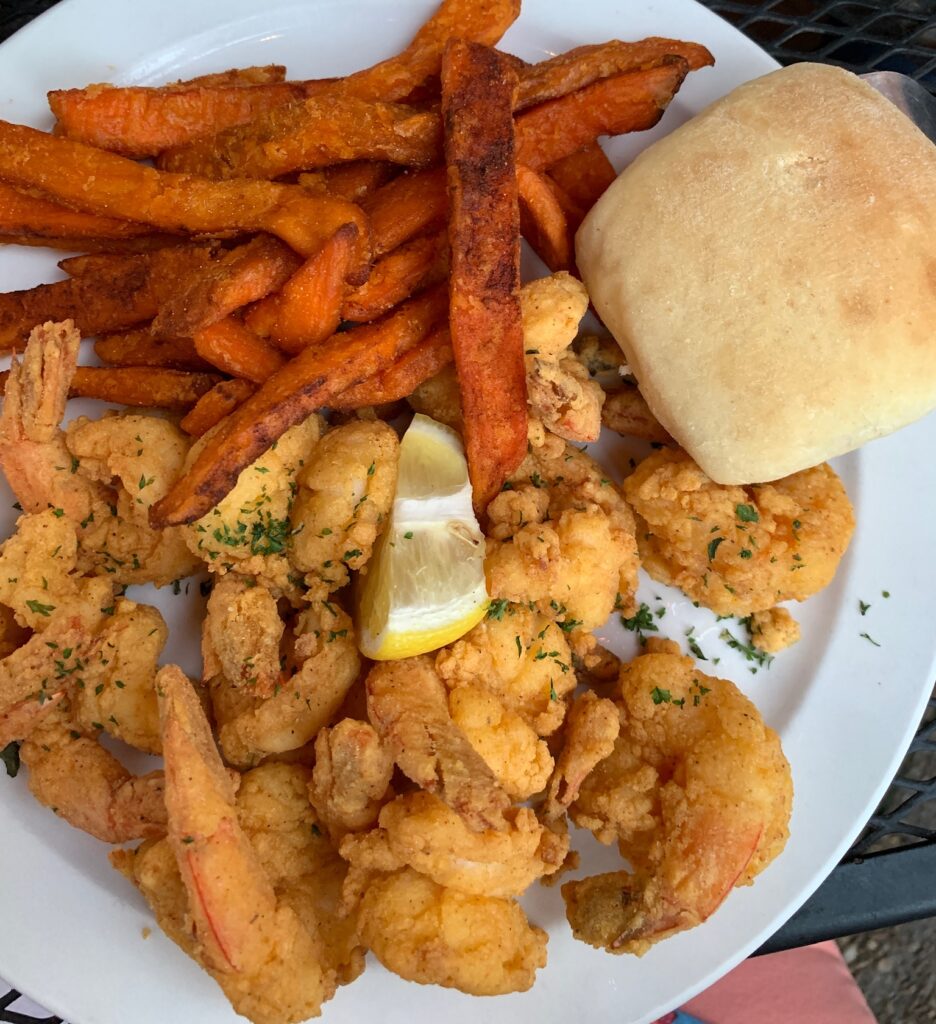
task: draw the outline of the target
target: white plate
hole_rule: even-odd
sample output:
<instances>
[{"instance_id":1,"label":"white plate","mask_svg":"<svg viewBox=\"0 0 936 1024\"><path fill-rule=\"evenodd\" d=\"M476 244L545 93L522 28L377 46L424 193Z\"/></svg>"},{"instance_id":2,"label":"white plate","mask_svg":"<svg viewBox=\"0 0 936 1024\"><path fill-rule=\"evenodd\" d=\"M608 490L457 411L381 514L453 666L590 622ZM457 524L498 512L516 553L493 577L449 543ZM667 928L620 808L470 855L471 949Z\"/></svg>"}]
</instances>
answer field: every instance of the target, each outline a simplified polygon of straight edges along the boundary
<instances>
[{"instance_id":1,"label":"white plate","mask_svg":"<svg viewBox=\"0 0 936 1024\"><path fill-rule=\"evenodd\" d=\"M931 418L836 463L857 509L858 531L834 584L798 610L804 640L756 676L717 640L720 624L676 594L645 580L640 595L653 607L668 606L660 630L680 640L690 622L705 653L723 656L718 669L744 687L780 734L795 775L796 797L791 839L783 855L748 889L735 891L708 924L660 944L642 959L609 956L571 940L558 891L537 886L525 901L532 918L550 931L549 963L530 992L481 1002L458 993L409 985L372 962L361 980L339 992L323 1011L330 1024L449 1022L567 1021L571 1016L644 1024L706 987L758 946L810 895L848 847L891 779L921 713L934 672L934 575L936 484L914 453L936 450L936 418ZM142 899L108 865L102 844L64 825L31 799L22 776L14 784L0 778L0 802L4 823L0 851L0 889L5 927L0 930L0 975L74 1024L164 1024L169 1019L221 1024L235 1019L216 984L157 931L145 942L141 930L154 924ZM434 6L433 0L308 0L293 5L285 0L139 0L131 7L106 0L66 0L3 45L0 66L0 117L49 127L45 90L105 80L147 84L244 64L285 63L293 76L327 76L360 68L397 50ZM663 34L708 44L718 60L716 68L692 74L657 130L611 147L621 160L737 85L776 66L752 42L692 0L595 0L570 6L568 0L527 0L522 17L506 36L504 46L530 60L589 41ZM58 276L52 258L38 251L0 251L0 288L23 287ZM191 671L198 669L191 602L165 591L155 601L171 620L173 656ZM610 868L615 857L591 841L582 874ZM620 470L627 460L622 444L605 441L601 455ZM612 625L606 635L617 650L628 650L633 637ZM865 617L859 616L859 598L872 604ZM879 648L859 636L863 631L877 639Z\"/></svg>"}]
</instances>

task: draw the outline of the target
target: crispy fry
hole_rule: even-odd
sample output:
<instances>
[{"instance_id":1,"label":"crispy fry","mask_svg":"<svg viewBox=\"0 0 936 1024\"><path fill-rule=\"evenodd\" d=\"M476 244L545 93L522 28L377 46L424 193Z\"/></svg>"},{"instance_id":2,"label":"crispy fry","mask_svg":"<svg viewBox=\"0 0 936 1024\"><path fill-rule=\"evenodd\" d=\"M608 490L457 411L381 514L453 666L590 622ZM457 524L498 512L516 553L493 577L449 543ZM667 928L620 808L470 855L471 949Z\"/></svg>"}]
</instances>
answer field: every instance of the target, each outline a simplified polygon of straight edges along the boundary
<instances>
[{"instance_id":1,"label":"crispy fry","mask_svg":"<svg viewBox=\"0 0 936 1024\"><path fill-rule=\"evenodd\" d=\"M283 350L294 354L331 336L339 327L342 307L348 288L348 278L355 252L357 233L355 225L347 224L340 229L324 245L320 251L311 257L292 275L279 292L256 304L246 315L245 323L257 335L270 339Z\"/></svg>"},{"instance_id":2,"label":"crispy fry","mask_svg":"<svg viewBox=\"0 0 936 1024\"><path fill-rule=\"evenodd\" d=\"M94 399L133 406L172 409L184 409L191 406L221 379L215 374L185 372L159 367L98 367L78 366L68 392L68 396ZM0 394L5 389L9 371L3 371L0 375Z\"/></svg>"},{"instance_id":3,"label":"crispy fry","mask_svg":"<svg viewBox=\"0 0 936 1024\"><path fill-rule=\"evenodd\" d=\"M245 305L261 299L284 284L301 264L300 258L285 244L268 235L261 235L207 265L162 306L151 327L155 337L190 337Z\"/></svg>"},{"instance_id":4,"label":"crispy fry","mask_svg":"<svg viewBox=\"0 0 936 1024\"><path fill-rule=\"evenodd\" d=\"M349 295L342 308L342 318L353 322L368 322L382 315L417 291L443 280L448 271L448 234L443 230L434 234L414 239L389 253L375 264L368 281Z\"/></svg>"},{"instance_id":5,"label":"crispy fry","mask_svg":"<svg viewBox=\"0 0 936 1024\"><path fill-rule=\"evenodd\" d=\"M140 221L164 230L209 233L232 230L272 232L303 255L311 255L346 222L359 225L360 265L368 262L366 221L359 207L330 196L313 194L300 187L253 181L211 182L185 175L167 174L122 157L22 126L0 121L0 179L19 187L38 190L55 199L84 210Z\"/></svg>"},{"instance_id":6,"label":"crispy fry","mask_svg":"<svg viewBox=\"0 0 936 1024\"><path fill-rule=\"evenodd\" d=\"M270 447L285 431L357 383L377 373L421 341L444 316L447 302L444 286L437 286L407 303L381 321L337 334L321 345L303 351L275 374L229 418L224 429L210 439L192 466L161 501L150 509L151 521L156 527L191 522L207 513L234 486L241 471Z\"/></svg>"},{"instance_id":7,"label":"crispy fry","mask_svg":"<svg viewBox=\"0 0 936 1024\"><path fill-rule=\"evenodd\" d=\"M147 225L76 211L47 200L30 196L4 184L0 184L0 234L32 237L38 239L67 237L71 239L129 239L150 234L151 230Z\"/></svg>"},{"instance_id":8,"label":"crispy fry","mask_svg":"<svg viewBox=\"0 0 936 1024\"><path fill-rule=\"evenodd\" d=\"M299 175L299 184L311 190L325 191L351 202L359 203L392 178L399 168L395 165L385 161L360 160L335 165Z\"/></svg>"},{"instance_id":9,"label":"crispy fry","mask_svg":"<svg viewBox=\"0 0 936 1024\"><path fill-rule=\"evenodd\" d=\"M519 194L521 231L524 237L551 271L569 270L572 260L572 245L566 216L544 175L523 166L517 166L517 181Z\"/></svg>"},{"instance_id":10,"label":"crispy fry","mask_svg":"<svg viewBox=\"0 0 936 1024\"><path fill-rule=\"evenodd\" d=\"M567 217L570 231L574 234L585 215L616 178L617 172L597 141L551 165L547 171L548 178L557 186L554 192Z\"/></svg>"},{"instance_id":11,"label":"crispy fry","mask_svg":"<svg viewBox=\"0 0 936 1024\"><path fill-rule=\"evenodd\" d=\"M183 145L226 128L241 124L275 107L305 95L302 83L281 82L261 85L185 84L165 88L92 86L82 89L55 90L48 93L49 106L57 119L56 132L68 138L134 158L151 157L170 147Z\"/></svg>"},{"instance_id":12,"label":"crispy fry","mask_svg":"<svg viewBox=\"0 0 936 1024\"><path fill-rule=\"evenodd\" d=\"M375 258L385 254L418 235L444 222L448 208L444 167L402 174L362 202L362 207L370 219L373 251Z\"/></svg>"},{"instance_id":13,"label":"crispy fry","mask_svg":"<svg viewBox=\"0 0 936 1024\"><path fill-rule=\"evenodd\" d=\"M602 408L602 423L610 429L625 436L641 438L648 441L665 444L674 443L672 438L665 429L656 419L636 385L624 383L622 389L608 395Z\"/></svg>"},{"instance_id":14,"label":"crispy fry","mask_svg":"<svg viewBox=\"0 0 936 1024\"><path fill-rule=\"evenodd\" d=\"M257 383L262 383L286 363L285 357L265 340L255 335L236 318L230 316L195 332L194 341L197 352L207 362L228 374Z\"/></svg>"},{"instance_id":15,"label":"crispy fry","mask_svg":"<svg viewBox=\"0 0 936 1024\"><path fill-rule=\"evenodd\" d=\"M207 87L245 86L273 84L286 81L286 66L271 64L241 68L233 68L220 72L210 73L185 80L180 80L169 85L160 87L164 90L182 89L200 86Z\"/></svg>"},{"instance_id":16,"label":"crispy fry","mask_svg":"<svg viewBox=\"0 0 936 1024\"><path fill-rule=\"evenodd\" d=\"M0 294L0 349L9 349L24 339L37 323L73 319L84 336L128 328L151 318L181 280L211 260L213 251L208 248L174 247L160 250L151 254L119 257L107 256L82 257L86 261L95 261L93 273L89 262L85 264L89 271L70 279L22 291Z\"/></svg>"},{"instance_id":17,"label":"crispy fry","mask_svg":"<svg viewBox=\"0 0 936 1024\"><path fill-rule=\"evenodd\" d=\"M14 235L0 234L0 244L19 245L44 248L66 252L76 252L80 251L98 254L144 254L163 248L179 244L179 236L153 233L125 239L87 238L63 236L54 236L42 237L31 235Z\"/></svg>"},{"instance_id":18,"label":"crispy fry","mask_svg":"<svg viewBox=\"0 0 936 1024\"><path fill-rule=\"evenodd\" d=\"M618 40L577 47L544 61L526 66L520 76L515 111L519 111L539 103L558 98L585 87L601 79L627 72L656 66L660 58L666 55L683 56L692 71L714 64L714 58L706 48L696 43L657 37L650 37L637 42L623 42Z\"/></svg>"},{"instance_id":19,"label":"crispy fry","mask_svg":"<svg viewBox=\"0 0 936 1024\"><path fill-rule=\"evenodd\" d=\"M331 402L331 408L343 411L384 404L396 401L409 395L421 384L439 372L453 360L449 329L444 327L435 331L399 358L393 365L346 391Z\"/></svg>"},{"instance_id":20,"label":"crispy fry","mask_svg":"<svg viewBox=\"0 0 936 1024\"><path fill-rule=\"evenodd\" d=\"M689 71L689 65L683 57L666 54L655 67L627 72L600 80L575 92L532 108L519 115L516 120L516 144L517 160L535 170L542 170L594 141L599 135L613 135L649 129L657 123Z\"/></svg>"},{"instance_id":21,"label":"crispy fry","mask_svg":"<svg viewBox=\"0 0 936 1024\"><path fill-rule=\"evenodd\" d=\"M196 403L180 422L181 429L192 436L198 437L204 434L232 412L256 391L256 386L247 380L238 379L220 381L201 396Z\"/></svg>"},{"instance_id":22,"label":"crispy fry","mask_svg":"<svg viewBox=\"0 0 936 1024\"><path fill-rule=\"evenodd\" d=\"M272 179L297 170L306 170L350 160L373 159L420 167L433 163L439 153L439 115L399 104L369 101L350 95L337 97L324 94L276 107L260 118L234 127L183 148L165 151L159 159L159 166L168 171L193 174L212 179L251 178Z\"/></svg>"},{"instance_id":23,"label":"crispy fry","mask_svg":"<svg viewBox=\"0 0 936 1024\"><path fill-rule=\"evenodd\" d=\"M526 386L519 293L519 218L511 104L517 76L494 50L457 41L447 47L442 68L442 102L450 203L449 238L451 250L450 324L465 423L465 444L476 509L483 510L527 452Z\"/></svg>"},{"instance_id":24,"label":"crispy fry","mask_svg":"<svg viewBox=\"0 0 936 1024\"><path fill-rule=\"evenodd\" d=\"M200 357L191 338L155 339L147 327L105 335L97 339L94 346L95 353L103 363L113 366L161 366L177 370L209 371L213 368Z\"/></svg>"}]
</instances>

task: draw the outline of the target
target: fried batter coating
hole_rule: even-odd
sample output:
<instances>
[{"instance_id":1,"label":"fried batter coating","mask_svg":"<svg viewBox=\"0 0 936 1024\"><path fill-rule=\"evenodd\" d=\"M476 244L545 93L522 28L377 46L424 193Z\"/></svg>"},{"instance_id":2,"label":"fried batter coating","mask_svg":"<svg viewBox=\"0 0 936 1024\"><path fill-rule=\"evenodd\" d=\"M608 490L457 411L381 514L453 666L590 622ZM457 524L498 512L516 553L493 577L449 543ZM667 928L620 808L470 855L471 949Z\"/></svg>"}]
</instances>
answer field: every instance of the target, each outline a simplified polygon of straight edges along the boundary
<instances>
[{"instance_id":1,"label":"fried batter coating","mask_svg":"<svg viewBox=\"0 0 936 1024\"><path fill-rule=\"evenodd\" d=\"M567 632L581 631L582 638L605 622L615 608L631 613L635 608L638 563L634 517L619 491L596 462L580 451L568 445L562 447L548 446L530 453L509 482L510 487L495 498L488 507L490 538L486 566L492 598L534 604L543 614L563 622Z\"/></svg>"},{"instance_id":2,"label":"fried batter coating","mask_svg":"<svg viewBox=\"0 0 936 1024\"><path fill-rule=\"evenodd\" d=\"M451 427L460 433L463 433L463 418L459 388L455 367L450 364L434 376L419 385L407 399L414 411L425 415Z\"/></svg>"},{"instance_id":3,"label":"fried batter coating","mask_svg":"<svg viewBox=\"0 0 936 1024\"><path fill-rule=\"evenodd\" d=\"M453 691L469 686L491 694L510 712L517 715L539 736L548 736L560 726L565 715L565 698L576 686L570 649L564 632L548 618L522 605L508 604L499 609L499 617L490 614L464 637L438 653L436 657L436 669L446 685Z\"/></svg>"},{"instance_id":4,"label":"fried batter coating","mask_svg":"<svg viewBox=\"0 0 936 1024\"><path fill-rule=\"evenodd\" d=\"M653 415L646 402L635 384L619 382L617 390L607 396L601 414L603 424L619 434L664 444L674 444L673 439Z\"/></svg>"},{"instance_id":5,"label":"fried batter coating","mask_svg":"<svg viewBox=\"0 0 936 1024\"><path fill-rule=\"evenodd\" d=\"M729 681L703 675L690 657L650 652L621 668L621 731L611 754L587 776L570 811L573 820L607 844L615 840L634 869L562 886L575 936L612 951L643 954L654 942L707 920L735 885L748 885L781 851L786 843L792 803L792 779L777 735L764 724L755 706Z\"/></svg>"},{"instance_id":6,"label":"fried batter coating","mask_svg":"<svg viewBox=\"0 0 936 1024\"><path fill-rule=\"evenodd\" d=\"M376 824L380 808L387 797L394 766L391 754L382 743L376 730L369 723L346 718L318 733L315 743L315 763L309 786L309 796L319 818L324 824L333 840L337 841L348 832L356 832L371 828Z\"/></svg>"},{"instance_id":7,"label":"fried batter coating","mask_svg":"<svg viewBox=\"0 0 936 1024\"><path fill-rule=\"evenodd\" d=\"M449 693L449 708L454 722L465 734L471 744L492 770L500 784L514 801L525 800L544 789L554 765L547 745L521 716L505 707L492 693L473 686L458 686Z\"/></svg>"},{"instance_id":8,"label":"fried batter coating","mask_svg":"<svg viewBox=\"0 0 936 1024\"><path fill-rule=\"evenodd\" d=\"M476 831L506 827L504 813L510 802L491 770L451 719L445 686L435 668L431 657L425 655L396 661L379 662L373 666L366 679L368 715L402 771L427 792L437 794Z\"/></svg>"},{"instance_id":9,"label":"fried batter coating","mask_svg":"<svg viewBox=\"0 0 936 1024\"><path fill-rule=\"evenodd\" d=\"M266 583L277 593L287 593L294 589L288 555L293 538L290 513L297 488L298 474L317 444L322 428L322 419L314 415L289 430L259 458L240 473L236 485L214 508L198 521L184 527L187 542L192 552L207 563L209 570L218 575L233 572L255 577ZM195 442L186 461L187 469L215 432L224 428L222 423Z\"/></svg>"},{"instance_id":10,"label":"fried batter coating","mask_svg":"<svg viewBox=\"0 0 936 1024\"><path fill-rule=\"evenodd\" d=\"M744 615L768 609L785 600L804 600L829 584L855 529L852 507L839 478L826 463L774 482L743 487L718 485L711 481L684 451L660 450L645 459L625 482L624 491L638 518L637 536L642 565L655 580L676 586L690 597L721 615Z\"/></svg>"},{"instance_id":11,"label":"fried batter coating","mask_svg":"<svg viewBox=\"0 0 936 1024\"><path fill-rule=\"evenodd\" d=\"M753 645L759 649L768 653L775 653L797 642L800 638L800 627L789 611L780 606L751 614L749 622L749 630Z\"/></svg>"},{"instance_id":12,"label":"fried batter coating","mask_svg":"<svg viewBox=\"0 0 936 1024\"><path fill-rule=\"evenodd\" d=\"M476 995L494 995L530 989L537 969L545 965L547 935L543 930L529 924L520 906L512 900L467 895L445 888L407 868L372 882L364 896L359 917L362 939L386 968L408 980L424 984L436 984Z\"/></svg>"},{"instance_id":13,"label":"fried batter coating","mask_svg":"<svg viewBox=\"0 0 936 1024\"><path fill-rule=\"evenodd\" d=\"M349 570L361 570L366 565L393 502L399 461L399 441L393 429L384 422L358 420L333 429L324 435L298 476L299 490L291 515L293 530L292 562L299 571L306 574L306 581L314 593L323 597L349 583Z\"/></svg>"},{"instance_id":14,"label":"fried batter coating","mask_svg":"<svg viewBox=\"0 0 936 1024\"><path fill-rule=\"evenodd\" d=\"M558 870L570 848L567 832L555 832L543 825L530 808L515 808L508 812L509 828L501 830L472 831L459 815L438 798L428 793L416 791L398 797L380 810L378 835L347 836L340 846L341 854L358 870L386 871L391 863L393 869L406 865L446 887L468 894L501 897L520 895L535 881Z\"/></svg>"}]
</instances>

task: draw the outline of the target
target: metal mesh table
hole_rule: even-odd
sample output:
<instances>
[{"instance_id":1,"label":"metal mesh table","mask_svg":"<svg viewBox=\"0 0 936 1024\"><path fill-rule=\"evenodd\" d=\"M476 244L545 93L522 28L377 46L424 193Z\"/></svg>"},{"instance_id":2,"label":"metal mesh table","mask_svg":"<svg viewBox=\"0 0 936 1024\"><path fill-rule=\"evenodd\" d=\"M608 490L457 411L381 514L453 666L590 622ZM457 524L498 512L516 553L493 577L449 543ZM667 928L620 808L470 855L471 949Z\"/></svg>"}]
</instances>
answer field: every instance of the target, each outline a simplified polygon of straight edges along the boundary
<instances>
[{"instance_id":1,"label":"metal mesh table","mask_svg":"<svg viewBox=\"0 0 936 1024\"><path fill-rule=\"evenodd\" d=\"M767 952L936 915L936 694L935 690L911 747L887 794L844 859L813 897L759 952ZM806 60L833 63L856 72L892 70L913 76L936 95L936 0L702 0L709 7L751 37L782 64ZM54 4L57 0L0 0L0 42ZM0 1022L11 1024L58 1024L61 1018L49 1016L14 990L0 996Z\"/></svg>"}]
</instances>

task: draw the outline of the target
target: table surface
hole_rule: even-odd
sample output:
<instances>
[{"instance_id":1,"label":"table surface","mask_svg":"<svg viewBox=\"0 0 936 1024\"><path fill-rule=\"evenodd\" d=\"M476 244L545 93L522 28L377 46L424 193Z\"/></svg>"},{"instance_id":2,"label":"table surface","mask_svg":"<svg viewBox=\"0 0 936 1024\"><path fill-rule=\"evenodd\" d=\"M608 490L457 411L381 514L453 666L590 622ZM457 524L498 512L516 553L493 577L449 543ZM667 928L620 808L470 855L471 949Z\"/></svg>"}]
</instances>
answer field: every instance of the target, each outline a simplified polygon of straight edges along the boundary
<instances>
[{"instance_id":1,"label":"table surface","mask_svg":"<svg viewBox=\"0 0 936 1024\"><path fill-rule=\"evenodd\" d=\"M936 915L936 689L918 731L888 793L839 866L801 910L758 952L767 952ZM782 64L805 60L833 63L859 73L875 70L895 70L916 78L936 95L936 0L702 0L706 5L751 37ZM56 1024L59 1020L0 983L0 1021L9 1024ZM57 0L0 0L0 42L51 6Z\"/></svg>"}]
</instances>

